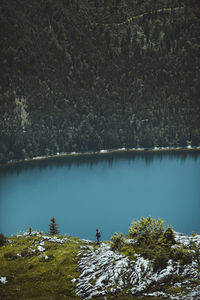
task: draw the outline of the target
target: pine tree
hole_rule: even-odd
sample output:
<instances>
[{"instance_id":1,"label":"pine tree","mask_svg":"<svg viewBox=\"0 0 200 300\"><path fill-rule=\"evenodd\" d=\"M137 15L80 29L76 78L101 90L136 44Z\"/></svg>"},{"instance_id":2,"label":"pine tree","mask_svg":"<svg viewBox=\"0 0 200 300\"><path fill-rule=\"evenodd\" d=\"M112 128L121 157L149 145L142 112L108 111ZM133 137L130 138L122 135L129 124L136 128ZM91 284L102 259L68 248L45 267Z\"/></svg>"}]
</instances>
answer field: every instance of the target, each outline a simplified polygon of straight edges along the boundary
<instances>
[{"instance_id":1,"label":"pine tree","mask_svg":"<svg viewBox=\"0 0 200 300\"><path fill-rule=\"evenodd\" d=\"M32 225L31 227L30 225L28 231L28 232L30 236L33 231Z\"/></svg>"},{"instance_id":2,"label":"pine tree","mask_svg":"<svg viewBox=\"0 0 200 300\"><path fill-rule=\"evenodd\" d=\"M59 234L58 225L57 226L55 218L51 218L51 223L49 224L50 228L50 234L52 235Z\"/></svg>"}]
</instances>

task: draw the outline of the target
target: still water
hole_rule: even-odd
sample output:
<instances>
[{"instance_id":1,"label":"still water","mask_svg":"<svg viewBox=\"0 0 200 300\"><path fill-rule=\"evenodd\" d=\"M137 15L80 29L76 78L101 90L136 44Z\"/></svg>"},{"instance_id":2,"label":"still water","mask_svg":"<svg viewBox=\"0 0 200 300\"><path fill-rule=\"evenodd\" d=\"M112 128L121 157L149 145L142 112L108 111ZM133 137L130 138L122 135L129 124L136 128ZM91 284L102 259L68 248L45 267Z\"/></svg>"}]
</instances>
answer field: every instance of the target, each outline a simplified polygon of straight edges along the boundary
<instances>
[{"instance_id":1,"label":"still water","mask_svg":"<svg viewBox=\"0 0 200 300\"><path fill-rule=\"evenodd\" d=\"M155 218L161 217L167 224L171 224L175 230L187 234L194 232L200 233L200 155L198 151L179 151L175 152L153 153L154 152L110 154L82 157L52 159L13 165L0 170L0 232L9 235L27 230L30 225L36 230L41 230L48 232L51 217L55 217L61 233L88 239L95 239L96 228L100 229L103 240L109 239L114 232L122 232L127 234L132 221L149 215Z\"/></svg>"}]
</instances>

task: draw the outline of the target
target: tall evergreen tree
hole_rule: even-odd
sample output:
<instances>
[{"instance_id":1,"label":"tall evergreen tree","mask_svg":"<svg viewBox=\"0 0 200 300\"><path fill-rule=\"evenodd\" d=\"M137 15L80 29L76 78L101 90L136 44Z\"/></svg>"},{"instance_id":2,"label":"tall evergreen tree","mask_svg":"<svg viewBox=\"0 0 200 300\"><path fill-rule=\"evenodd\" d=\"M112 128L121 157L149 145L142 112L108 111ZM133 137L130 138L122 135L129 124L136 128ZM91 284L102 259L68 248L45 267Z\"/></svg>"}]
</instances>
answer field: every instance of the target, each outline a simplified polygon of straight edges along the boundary
<instances>
[{"instance_id":1,"label":"tall evergreen tree","mask_svg":"<svg viewBox=\"0 0 200 300\"><path fill-rule=\"evenodd\" d=\"M51 223L49 224L50 228L50 234L52 235L59 234L58 224L57 226L55 218L51 218Z\"/></svg>"}]
</instances>

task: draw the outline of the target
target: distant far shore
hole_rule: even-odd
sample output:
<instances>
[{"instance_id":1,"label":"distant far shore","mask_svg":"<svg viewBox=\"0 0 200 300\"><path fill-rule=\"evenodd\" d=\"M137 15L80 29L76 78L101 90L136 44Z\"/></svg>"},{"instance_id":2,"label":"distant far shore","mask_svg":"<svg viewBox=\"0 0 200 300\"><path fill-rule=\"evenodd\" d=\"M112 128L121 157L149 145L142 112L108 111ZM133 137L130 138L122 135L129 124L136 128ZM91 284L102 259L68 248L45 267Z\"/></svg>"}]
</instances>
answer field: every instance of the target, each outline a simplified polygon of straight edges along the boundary
<instances>
[{"instance_id":1,"label":"distant far shore","mask_svg":"<svg viewBox=\"0 0 200 300\"><path fill-rule=\"evenodd\" d=\"M38 160L43 160L53 158L79 156L100 155L127 152L141 152L145 151L149 152L150 151L154 152L163 151L187 151L196 150L200 151L200 146L192 146L188 145L190 146L180 147L164 147L144 148L127 148L107 149L105 150L103 149L99 151L95 151L77 152L69 152L63 153L58 152L55 154L43 156L38 156L31 158L30 158L11 160L4 163L0 163L0 167L4 167L11 164L20 163Z\"/></svg>"}]
</instances>

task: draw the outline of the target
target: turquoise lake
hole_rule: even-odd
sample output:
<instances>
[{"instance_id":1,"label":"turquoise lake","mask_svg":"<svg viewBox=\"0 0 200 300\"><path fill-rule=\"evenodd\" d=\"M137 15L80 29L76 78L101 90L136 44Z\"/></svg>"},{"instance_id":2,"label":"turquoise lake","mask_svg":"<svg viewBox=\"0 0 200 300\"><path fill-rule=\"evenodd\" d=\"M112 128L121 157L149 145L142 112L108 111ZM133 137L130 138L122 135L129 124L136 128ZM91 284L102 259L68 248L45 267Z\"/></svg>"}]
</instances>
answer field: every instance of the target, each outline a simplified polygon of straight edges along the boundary
<instances>
[{"instance_id":1,"label":"turquoise lake","mask_svg":"<svg viewBox=\"0 0 200 300\"><path fill-rule=\"evenodd\" d=\"M152 152L134 153L133 152L76 157L68 157L29 162L13 165L0 169L0 231L6 235L10 235L27 230L30 225L36 230L48 231L51 217L55 217L61 233L94 240L96 228L101 231L103 240L107 240L116 232L127 234L132 221L149 215L155 218L161 217L167 224L173 225L174 230L187 234L194 232L200 233L200 156L199 151Z\"/></svg>"}]
</instances>

